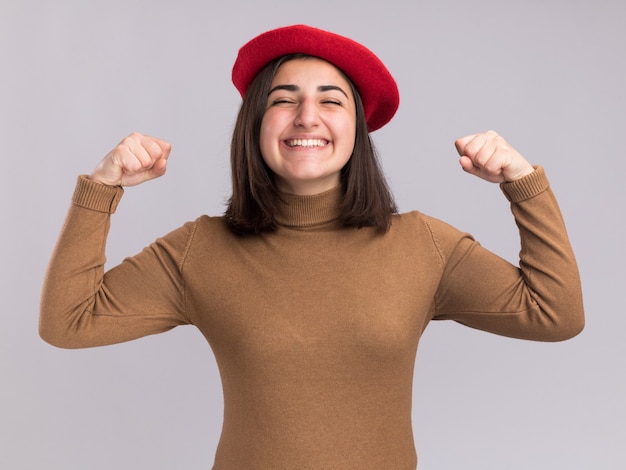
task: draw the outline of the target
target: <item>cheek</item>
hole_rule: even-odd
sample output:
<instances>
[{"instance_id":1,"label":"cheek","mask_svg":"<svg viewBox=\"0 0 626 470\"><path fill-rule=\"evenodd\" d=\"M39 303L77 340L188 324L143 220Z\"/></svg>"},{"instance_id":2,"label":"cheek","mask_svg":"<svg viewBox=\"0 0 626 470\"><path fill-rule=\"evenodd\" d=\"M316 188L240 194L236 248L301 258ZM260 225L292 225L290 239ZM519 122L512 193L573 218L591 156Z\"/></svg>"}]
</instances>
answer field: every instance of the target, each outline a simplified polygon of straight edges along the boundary
<instances>
[{"instance_id":1,"label":"cheek","mask_svg":"<svg viewBox=\"0 0 626 470\"><path fill-rule=\"evenodd\" d=\"M279 127L276 121L276 117L266 113L261 123L259 139L259 147L262 159L269 168L275 174L280 171L281 162L279 144L280 146L280 134L277 130Z\"/></svg>"},{"instance_id":2,"label":"cheek","mask_svg":"<svg viewBox=\"0 0 626 470\"><path fill-rule=\"evenodd\" d=\"M271 152L273 141L274 143L273 135L271 130L272 126L268 119L267 120L265 116L262 121L260 131L259 142L261 153L265 160L267 154Z\"/></svg>"},{"instance_id":3,"label":"cheek","mask_svg":"<svg viewBox=\"0 0 626 470\"><path fill-rule=\"evenodd\" d=\"M277 110L270 108L264 113L261 123L261 138L268 140L273 139L277 140L282 130L286 127L287 117L283 114L276 112Z\"/></svg>"},{"instance_id":4,"label":"cheek","mask_svg":"<svg viewBox=\"0 0 626 470\"><path fill-rule=\"evenodd\" d=\"M349 123L343 128L343 133L346 137L342 142L345 153L346 151L350 155L352 154L354 149L356 138L356 127L355 123Z\"/></svg>"}]
</instances>

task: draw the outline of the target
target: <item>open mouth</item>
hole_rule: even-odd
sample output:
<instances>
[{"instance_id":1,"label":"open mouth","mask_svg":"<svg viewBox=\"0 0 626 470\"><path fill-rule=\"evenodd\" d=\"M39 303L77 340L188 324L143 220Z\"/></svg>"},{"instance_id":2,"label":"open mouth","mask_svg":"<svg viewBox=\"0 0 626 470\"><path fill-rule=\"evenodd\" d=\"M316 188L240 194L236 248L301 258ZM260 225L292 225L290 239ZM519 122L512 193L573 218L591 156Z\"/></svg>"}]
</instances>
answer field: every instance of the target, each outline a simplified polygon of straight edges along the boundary
<instances>
[{"instance_id":1,"label":"open mouth","mask_svg":"<svg viewBox=\"0 0 626 470\"><path fill-rule=\"evenodd\" d=\"M289 147L301 147L305 148L322 147L328 145L329 141L322 139L291 139L284 142Z\"/></svg>"}]
</instances>

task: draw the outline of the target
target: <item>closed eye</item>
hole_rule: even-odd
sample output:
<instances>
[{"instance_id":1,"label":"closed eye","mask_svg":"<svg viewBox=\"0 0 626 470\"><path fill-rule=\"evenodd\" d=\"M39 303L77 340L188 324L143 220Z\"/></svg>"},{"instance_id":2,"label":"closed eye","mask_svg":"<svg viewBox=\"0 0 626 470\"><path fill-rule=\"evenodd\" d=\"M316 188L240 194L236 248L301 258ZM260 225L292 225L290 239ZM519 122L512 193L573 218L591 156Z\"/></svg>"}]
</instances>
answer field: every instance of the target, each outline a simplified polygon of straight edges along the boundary
<instances>
[{"instance_id":1,"label":"closed eye","mask_svg":"<svg viewBox=\"0 0 626 470\"><path fill-rule=\"evenodd\" d=\"M294 101L286 98L278 98L276 99L271 101L270 105L294 104Z\"/></svg>"}]
</instances>

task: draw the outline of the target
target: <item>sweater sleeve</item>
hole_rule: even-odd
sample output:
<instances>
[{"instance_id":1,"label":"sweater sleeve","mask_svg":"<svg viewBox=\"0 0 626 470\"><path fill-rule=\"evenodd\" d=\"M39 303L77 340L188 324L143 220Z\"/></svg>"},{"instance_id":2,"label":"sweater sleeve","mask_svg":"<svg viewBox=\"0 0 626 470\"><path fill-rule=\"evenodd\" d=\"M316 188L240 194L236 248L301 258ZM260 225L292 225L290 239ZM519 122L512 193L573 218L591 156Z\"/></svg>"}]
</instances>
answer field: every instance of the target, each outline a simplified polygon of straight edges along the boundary
<instances>
[{"instance_id":1,"label":"sweater sleeve","mask_svg":"<svg viewBox=\"0 0 626 470\"><path fill-rule=\"evenodd\" d=\"M501 188L509 201L520 235L521 246L519 266L515 266L485 249L469 235L455 236L439 222L434 222L433 235L440 248L443 262L443 273L436 297L436 310L434 319L450 319L471 327L505 336L542 341L559 341L573 337L581 331L584 325L584 319L581 284L577 265L560 211L542 167L537 167L535 172L514 182L501 184Z\"/></svg>"},{"instance_id":2,"label":"sweater sleeve","mask_svg":"<svg viewBox=\"0 0 626 470\"><path fill-rule=\"evenodd\" d=\"M147 335L166 331L176 326L188 323L184 314L184 287L182 279L182 269L185 253L193 235L194 225L188 224L156 241L134 257L125 259L121 264L104 273L105 248L111 217L123 193L123 189L99 185L82 176L78 180L71 206L50 261L44 282L40 306L39 333L44 340L58 347L71 348L91 347L127 341Z\"/></svg>"}]
</instances>

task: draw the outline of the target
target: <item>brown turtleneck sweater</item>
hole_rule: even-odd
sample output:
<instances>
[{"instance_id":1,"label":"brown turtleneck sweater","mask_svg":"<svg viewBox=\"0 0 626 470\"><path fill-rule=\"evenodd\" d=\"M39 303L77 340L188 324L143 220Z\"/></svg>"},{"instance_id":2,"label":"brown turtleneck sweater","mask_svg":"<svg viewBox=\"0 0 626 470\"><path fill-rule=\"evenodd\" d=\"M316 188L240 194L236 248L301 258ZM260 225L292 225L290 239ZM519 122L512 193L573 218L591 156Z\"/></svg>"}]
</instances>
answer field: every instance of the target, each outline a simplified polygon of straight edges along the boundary
<instances>
[{"instance_id":1,"label":"brown turtleneck sweater","mask_svg":"<svg viewBox=\"0 0 626 470\"><path fill-rule=\"evenodd\" d=\"M512 337L550 341L564 340L578 333L584 324L579 275L559 210L541 168L516 182L502 185L521 233L520 269L487 251L469 236L440 221L416 212L395 216L390 230L382 235L371 229L341 228L336 221L340 188L310 197L289 196L276 233L239 238L228 231L223 218L203 216L161 238L135 256L104 274L105 244L110 220L123 190L95 184L83 177L79 178L72 205L48 269L41 302L40 333L45 340L60 347L75 348L112 344L168 330L178 325L193 324L203 333L217 358L224 391L224 423L213 469L415 469L416 460L411 423L412 384L415 354L420 337L430 319L451 319L472 327Z\"/></svg>"}]
</instances>

